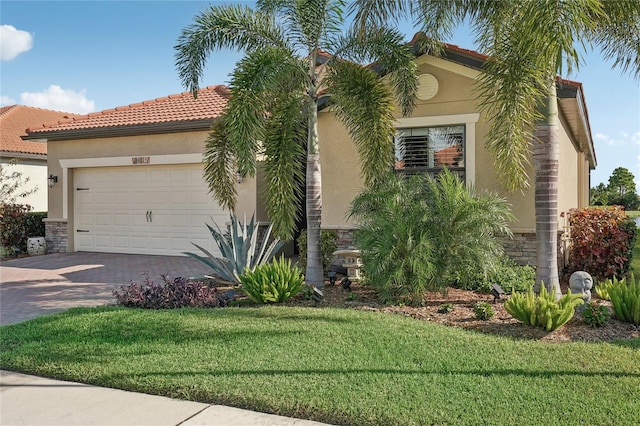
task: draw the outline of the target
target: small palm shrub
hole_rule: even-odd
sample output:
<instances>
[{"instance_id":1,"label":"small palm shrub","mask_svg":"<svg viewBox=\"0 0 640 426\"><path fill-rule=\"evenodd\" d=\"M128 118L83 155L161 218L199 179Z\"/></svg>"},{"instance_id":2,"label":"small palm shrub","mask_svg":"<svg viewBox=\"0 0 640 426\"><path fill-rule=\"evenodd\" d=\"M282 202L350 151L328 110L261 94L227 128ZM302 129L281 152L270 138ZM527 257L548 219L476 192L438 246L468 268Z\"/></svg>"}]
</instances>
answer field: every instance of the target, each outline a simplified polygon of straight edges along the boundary
<instances>
[{"instance_id":1,"label":"small palm shrub","mask_svg":"<svg viewBox=\"0 0 640 426\"><path fill-rule=\"evenodd\" d=\"M355 243L360 248L364 273L369 283L376 287L383 302L423 305L425 291L444 291L454 279L468 280L469 274L492 269L503 253L503 247L497 239L497 235L512 235L507 224L512 218L507 202L493 194L477 194L473 188L469 188L457 176L445 169L437 178L418 175L409 177L396 174L378 182L355 198L351 206L350 215L359 223L359 228L355 233Z\"/></svg>"},{"instance_id":2,"label":"small palm shrub","mask_svg":"<svg viewBox=\"0 0 640 426\"><path fill-rule=\"evenodd\" d=\"M185 307L217 307L225 305L227 299L218 295L216 289L203 282L195 281L189 281L181 277L172 279L165 275L161 276L163 283L156 283L147 275L142 284L132 280L128 285L122 286L118 289L112 291L118 305L126 307L149 309L175 309Z\"/></svg>"},{"instance_id":3,"label":"small palm shrub","mask_svg":"<svg viewBox=\"0 0 640 426\"><path fill-rule=\"evenodd\" d=\"M270 261L284 243L277 238L269 242L273 225L269 226L262 237L262 244L258 244L260 222L255 223L253 214L249 223L245 220L241 224L234 215L230 215L231 228L229 234L223 233L218 225L214 223L216 229L206 224L222 255L222 258L215 257L212 253L197 244L191 243L205 255L188 252L183 253L196 259L211 268L215 276L225 281L237 284L241 282L239 276L247 269L253 271L257 266Z\"/></svg>"},{"instance_id":4,"label":"small palm shrub","mask_svg":"<svg viewBox=\"0 0 640 426\"><path fill-rule=\"evenodd\" d=\"M640 325L640 280L636 280L632 273L628 283L623 279L612 285L609 292L612 307L616 315L620 320L638 325Z\"/></svg>"},{"instance_id":5,"label":"small palm shrub","mask_svg":"<svg viewBox=\"0 0 640 426\"><path fill-rule=\"evenodd\" d=\"M605 326L609 322L611 314L608 308L600 303L596 301L587 303L582 311L582 318L586 324L592 327L600 327Z\"/></svg>"},{"instance_id":6,"label":"small palm shrub","mask_svg":"<svg viewBox=\"0 0 640 426\"><path fill-rule=\"evenodd\" d=\"M489 303L485 301L482 301L475 303L473 308L476 318L485 321L489 320L495 315L495 311Z\"/></svg>"},{"instance_id":7,"label":"small palm shrub","mask_svg":"<svg viewBox=\"0 0 640 426\"><path fill-rule=\"evenodd\" d=\"M248 269L240 276L240 281L242 285L241 289L250 299L256 303L281 303L286 301L297 294L303 289L304 279L302 270L297 266L292 264L291 259L285 259L283 255L279 260L275 259L270 263L263 264L258 266L252 271Z\"/></svg>"},{"instance_id":8,"label":"small palm shrub","mask_svg":"<svg viewBox=\"0 0 640 426\"><path fill-rule=\"evenodd\" d=\"M505 310L515 318L527 325L544 327L547 331L552 331L563 325L572 318L575 312L575 307L584 303L581 294L571 294L570 290L556 302L554 293L548 293L544 285L541 285L540 293L537 297L531 288L527 294L514 292L508 300L504 303Z\"/></svg>"}]
</instances>

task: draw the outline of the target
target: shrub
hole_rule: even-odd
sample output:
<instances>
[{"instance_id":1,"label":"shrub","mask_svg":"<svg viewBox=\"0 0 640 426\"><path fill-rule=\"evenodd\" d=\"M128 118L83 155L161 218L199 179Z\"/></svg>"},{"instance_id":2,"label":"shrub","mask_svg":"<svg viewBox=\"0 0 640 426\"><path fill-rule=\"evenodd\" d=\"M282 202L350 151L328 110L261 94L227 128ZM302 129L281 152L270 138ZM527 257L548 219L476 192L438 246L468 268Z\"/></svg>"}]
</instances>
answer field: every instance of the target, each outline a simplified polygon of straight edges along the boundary
<instances>
[{"instance_id":1,"label":"shrub","mask_svg":"<svg viewBox=\"0 0 640 426\"><path fill-rule=\"evenodd\" d=\"M22 204L0 203L0 244L7 249L20 251L26 249L26 243L28 235L25 225L25 220L27 213L31 210L31 206Z\"/></svg>"},{"instance_id":2,"label":"shrub","mask_svg":"<svg viewBox=\"0 0 640 426\"><path fill-rule=\"evenodd\" d=\"M540 295L536 296L532 288L526 295L515 291L508 300L504 303L505 310L515 318L527 325L544 327L547 331L552 331L560 327L572 318L575 312L575 307L583 303L582 295L577 294L573 295L570 290L556 302L554 293L548 293L542 284L540 290Z\"/></svg>"},{"instance_id":3,"label":"shrub","mask_svg":"<svg viewBox=\"0 0 640 426\"><path fill-rule=\"evenodd\" d=\"M439 313L443 313L443 314L451 312L454 310L454 305L451 303L447 303L440 305L437 311Z\"/></svg>"},{"instance_id":4,"label":"shrub","mask_svg":"<svg viewBox=\"0 0 640 426\"><path fill-rule=\"evenodd\" d=\"M619 206L577 209L571 209L569 220L571 231L571 242L568 266L569 273L581 270L587 271L599 281L613 277L622 278L629 268L635 235L635 225L626 224L627 221L633 223L626 215L623 209Z\"/></svg>"},{"instance_id":5,"label":"shrub","mask_svg":"<svg viewBox=\"0 0 640 426\"><path fill-rule=\"evenodd\" d=\"M610 312L608 308L600 303L596 301L587 303L582 311L582 315L584 322L588 325L592 327L600 327L604 326L609 322L610 318Z\"/></svg>"},{"instance_id":6,"label":"shrub","mask_svg":"<svg viewBox=\"0 0 640 426\"><path fill-rule=\"evenodd\" d=\"M116 304L127 307L150 309L174 309L184 307L218 307L226 304L226 298L218 296L216 289L203 282L195 281L189 281L184 278L179 277L172 280L166 275L161 276L163 283L159 284L152 281L148 274L142 283L134 281L112 292L116 299Z\"/></svg>"},{"instance_id":7,"label":"shrub","mask_svg":"<svg viewBox=\"0 0 640 426\"><path fill-rule=\"evenodd\" d=\"M405 302L415 305L424 304L424 291L445 291L449 284L456 279L467 281L469 273L479 271L483 273L490 270L503 253L503 248L496 236L500 234L511 235L507 223L512 219L507 202L493 194L479 195L446 169L436 178L417 175L411 177L394 175L361 193L352 203L349 215L358 221L359 227L355 234L355 242L361 251L364 275L369 283L376 287L383 301L392 303Z\"/></svg>"},{"instance_id":8,"label":"shrub","mask_svg":"<svg viewBox=\"0 0 640 426\"><path fill-rule=\"evenodd\" d=\"M333 258L333 252L335 252L337 248L338 233L334 230L321 230L321 247L323 270L327 271L330 264ZM299 260L299 264L303 271L306 267L307 259L307 231L303 230L298 238Z\"/></svg>"},{"instance_id":9,"label":"shrub","mask_svg":"<svg viewBox=\"0 0 640 426\"><path fill-rule=\"evenodd\" d=\"M230 234L223 233L217 224L214 224L216 229L207 224L210 233L217 245L223 257L219 259L202 247L191 243L206 255L204 256L189 252L183 252L213 269L213 274L225 281L238 284L240 275L247 269L253 271L257 266L270 261L284 243L276 238L269 244L269 240L273 226L271 223L262 237L262 243L258 247L258 238L260 222L256 224L253 215L248 225L246 220L241 224L234 215L230 215L231 227Z\"/></svg>"},{"instance_id":10,"label":"shrub","mask_svg":"<svg viewBox=\"0 0 640 426\"><path fill-rule=\"evenodd\" d=\"M638 325L640 325L640 280L635 280L633 273L628 283L625 279L623 279L612 285L609 292L613 309L616 315L620 320Z\"/></svg>"},{"instance_id":11,"label":"shrub","mask_svg":"<svg viewBox=\"0 0 640 426\"><path fill-rule=\"evenodd\" d=\"M24 224L25 230L27 237L45 236L45 226L43 221L47 216L47 212L27 212L24 219Z\"/></svg>"},{"instance_id":12,"label":"shrub","mask_svg":"<svg viewBox=\"0 0 640 426\"><path fill-rule=\"evenodd\" d=\"M495 264L494 269L484 272L476 269L468 271L464 278L460 277L456 277L452 283L452 287L468 290L473 290L488 293L491 289L491 284L498 284L508 294L515 292L527 292L535 283L536 272L534 267L527 265L520 265L504 254Z\"/></svg>"},{"instance_id":13,"label":"shrub","mask_svg":"<svg viewBox=\"0 0 640 426\"><path fill-rule=\"evenodd\" d=\"M489 320L495 315L495 311L489 303L485 301L482 301L475 303L473 307L476 318L485 321Z\"/></svg>"},{"instance_id":14,"label":"shrub","mask_svg":"<svg viewBox=\"0 0 640 426\"><path fill-rule=\"evenodd\" d=\"M258 266L252 271L248 269L240 277L240 281L242 285L241 289L251 300L257 303L281 303L286 301L302 290L304 281L304 277L301 269L297 266L292 264L291 260L281 256L280 260L275 259L270 263L263 264Z\"/></svg>"}]
</instances>

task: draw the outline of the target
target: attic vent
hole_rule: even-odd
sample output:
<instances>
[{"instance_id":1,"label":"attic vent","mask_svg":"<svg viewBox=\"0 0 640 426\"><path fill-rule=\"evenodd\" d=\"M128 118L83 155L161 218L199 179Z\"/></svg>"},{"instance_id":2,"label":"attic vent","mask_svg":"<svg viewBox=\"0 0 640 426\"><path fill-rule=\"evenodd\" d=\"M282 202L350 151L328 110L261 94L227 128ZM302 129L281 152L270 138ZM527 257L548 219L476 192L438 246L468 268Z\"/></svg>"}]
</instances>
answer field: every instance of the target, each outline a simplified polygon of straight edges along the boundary
<instances>
[{"instance_id":1,"label":"attic vent","mask_svg":"<svg viewBox=\"0 0 640 426\"><path fill-rule=\"evenodd\" d=\"M439 87L437 79L433 75L429 74L421 74L418 78L418 86L417 97L422 100L428 100L434 97L437 93Z\"/></svg>"}]
</instances>

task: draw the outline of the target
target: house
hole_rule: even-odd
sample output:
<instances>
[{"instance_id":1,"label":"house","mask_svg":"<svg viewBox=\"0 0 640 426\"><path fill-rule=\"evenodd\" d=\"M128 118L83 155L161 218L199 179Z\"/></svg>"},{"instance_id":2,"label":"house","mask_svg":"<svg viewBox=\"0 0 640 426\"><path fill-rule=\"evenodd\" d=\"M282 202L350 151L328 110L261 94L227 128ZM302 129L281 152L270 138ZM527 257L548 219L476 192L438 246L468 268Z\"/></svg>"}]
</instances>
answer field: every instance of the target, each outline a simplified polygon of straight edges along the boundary
<instances>
[{"instance_id":1,"label":"house","mask_svg":"<svg viewBox=\"0 0 640 426\"><path fill-rule=\"evenodd\" d=\"M419 73L419 88L415 108L410 118L396 115L398 132L394 140L395 170L401 173L436 173L444 164L479 190L493 191L502 194L511 205L516 221L510 225L515 237L504 241L506 252L519 263L536 265L535 212L534 186L522 192L506 193L498 181L491 154L485 149L485 142L491 123L481 112L474 94L474 87L486 56L448 43L442 56L418 55L416 59ZM581 83L557 78L560 150L558 200L558 213L589 206L590 171L596 167L595 151L590 129L587 107ZM320 143L323 195L322 229L337 229L342 247L349 245L355 224L346 219L350 203L364 186L357 163L357 151L346 130L336 119L329 107L318 114L318 128ZM564 218L558 217L560 232L566 230ZM536 176L532 165L527 175ZM560 257L565 250L561 245L558 252ZM559 237L559 245L566 243Z\"/></svg>"},{"instance_id":2,"label":"house","mask_svg":"<svg viewBox=\"0 0 640 426\"><path fill-rule=\"evenodd\" d=\"M23 180L30 179L20 190L27 191L37 188L35 192L17 201L22 204L32 205L33 211L46 212L48 207L47 202L47 144L40 141L32 140L26 141L21 139L21 136L26 135L26 129L49 123L76 117L76 114L18 105L1 107L0 112L0 163L4 167L10 167L11 171L22 173Z\"/></svg>"},{"instance_id":3,"label":"house","mask_svg":"<svg viewBox=\"0 0 640 426\"><path fill-rule=\"evenodd\" d=\"M51 251L94 251L123 253L178 254L191 249L190 241L205 244L211 240L202 224L212 220L223 225L229 217L211 198L202 177L201 156L210 125L223 111L228 95L225 86L212 86L201 90L197 99L186 93L92 114L64 123L30 130L26 139L46 139L49 144L49 171L61 178L49 192L50 212L47 224L47 243ZM493 169L493 159L483 146L490 124L479 111L473 88L485 56L449 44L443 57L421 55L416 58L420 74L420 91L412 117L397 117L398 132L394 142L396 157L394 168L399 172L413 173L434 172L446 165L479 189L503 192ZM350 203L363 187L356 150L346 130L336 119L329 105L318 114L323 193L322 228L338 230L342 247L350 245L355 224L346 219ZM581 83L565 80L557 80L561 120L559 211L586 206L589 198L589 173L596 163ZM521 193L507 194L517 220L511 225L516 238L506 243L507 251L520 262L535 264L535 226L533 189ZM263 185L260 173L239 183L237 214L256 214L258 220L268 220L259 194Z\"/></svg>"}]
</instances>

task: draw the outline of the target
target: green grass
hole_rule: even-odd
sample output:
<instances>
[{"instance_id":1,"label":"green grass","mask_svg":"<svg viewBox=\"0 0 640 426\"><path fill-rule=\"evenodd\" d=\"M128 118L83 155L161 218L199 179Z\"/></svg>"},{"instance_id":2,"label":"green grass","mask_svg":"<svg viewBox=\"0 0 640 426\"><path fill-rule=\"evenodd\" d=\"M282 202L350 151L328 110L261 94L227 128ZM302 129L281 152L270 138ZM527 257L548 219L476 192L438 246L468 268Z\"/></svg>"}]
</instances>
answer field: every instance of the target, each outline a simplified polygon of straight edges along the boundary
<instances>
[{"instance_id":1,"label":"green grass","mask_svg":"<svg viewBox=\"0 0 640 426\"><path fill-rule=\"evenodd\" d=\"M9 370L191 400L228 405L337 424L361 425L490 424L612 424L637 424L640 395L640 338L614 343L577 343L551 344L486 335L399 316L353 310L276 307L199 310L147 311L118 308L75 309L60 314L0 328L0 367Z\"/></svg>"}]
</instances>

